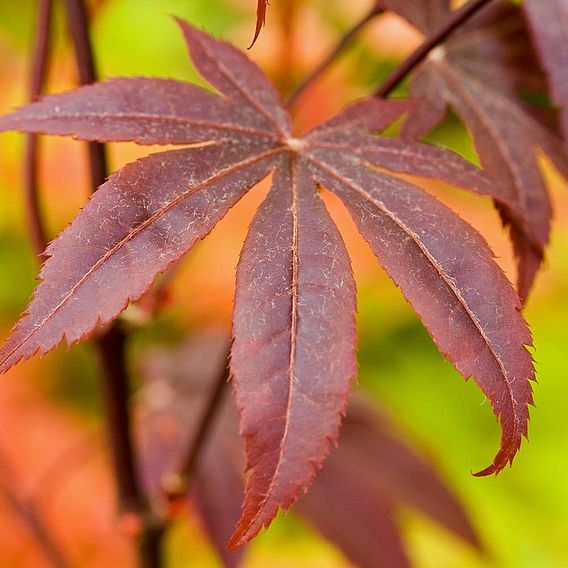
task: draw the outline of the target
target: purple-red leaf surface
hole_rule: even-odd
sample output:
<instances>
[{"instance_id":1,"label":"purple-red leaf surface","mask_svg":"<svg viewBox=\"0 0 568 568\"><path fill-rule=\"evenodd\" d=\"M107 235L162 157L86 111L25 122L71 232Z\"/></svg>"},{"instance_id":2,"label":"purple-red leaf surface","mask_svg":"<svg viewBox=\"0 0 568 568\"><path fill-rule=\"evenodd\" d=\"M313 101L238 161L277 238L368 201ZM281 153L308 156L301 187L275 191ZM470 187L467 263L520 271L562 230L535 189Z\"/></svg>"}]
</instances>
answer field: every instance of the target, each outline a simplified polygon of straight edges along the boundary
<instances>
[{"instance_id":1,"label":"purple-red leaf surface","mask_svg":"<svg viewBox=\"0 0 568 568\"><path fill-rule=\"evenodd\" d=\"M564 175L568 176L568 158L561 140L541 123L540 111L526 102L526 96L546 94L546 80L530 42L521 10L511 2L498 0L484 8L444 44L435 48L413 78L410 91L412 97L421 102L410 113L401 133L406 137L415 138L423 136L444 118L447 105L451 105L470 130L483 168L496 182L494 198L504 222L511 227L511 235L518 261L518 290L524 300L527 296L543 259L550 232L551 205L544 181L539 169L535 150L539 145ZM440 27L450 13L449 1L424 2L418 0L382 0L386 4L427 34ZM537 2L541 9L551 2Z\"/></svg>"},{"instance_id":2,"label":"purple-red leaf surface","mask_svg":"<svg viewBox=\"0 0 568 568\"><path fill-rule=\"evenodd\" d=\"M343 201L358 227L383 266L419 315L442 353L447 356L465 378L472 376L489 399L502 425L501 448L493 463L484 473L499 471L515 454L526 431L528 419L528 404L532 403L531 389L528 379L534 379L531 357L524 346L531 344L531 338L520 314L518 297L491 257L491 252L482 238L453 212L429 195L404 181L384 174L365 166L366 161L355 153L339 155L336 149L326 147L322 140L322 146L311 151L311 169L318 182L336 193ZM484 291L489 286L497 291L490 304Z\"/></svg>"},{"instance_id":3,"label":"purple-red leaf surface","mask_svg":"<svg viewBox=\"0 0 568 568\"><path fill-rule=\"evenodd\" d=\"M240 414L241 434L247 445L247 467L251 469L242 517L230 545L238 546L246 542L273 519L279 507L290 508L301 490L308 487L328 454L330 441L337 439L341 419L346 407L351 383L356 377L355 341L355 285L347 252L339 234L317 193L314 181L296 156L290 156L273 177L273 188L251 224L238 267L234 317L234 340L231 356L231 366Z\"/></svg>"},{"instance_id":4,"label":"purple-red leaf surface","mask_svg":"<svg viewBox=\"0 0 568 568\"><path fill-rule=\"evenodd\" d=\"M270 165L266 160L276 151L269 149L253 155L249 146L233 144L167 151L149 156L118 171L97 191L71 224L46 250L47 261L43 265L40 275L41 282L35 291L33 301L0 353L0 370L5 370L23 358L28 358L37 352L46 353L65 339L70 345L85 337L96 327L112 320L132 301L141 297L157 275L193 246L197 239L203 238L245 192L268 174Z\"/></svg>"},{"instance_id":5,"label":"purple-red leaf surface","mask_svg":"<svg viewBox=\"0 0 568 568\"><path fill-rule=\"evenodd\" d=\"M180 21L194 64L220 95L180 82L148 79L117 79L47 98L0 118L0 128L74 136L80 139L194 145L154 154L119 170L98 190L67 229L50 244L37 288L30 305L0 353L0 370L5 371L23 358L48 352L64 339L73 344L111 320L146 291L157 275L205 236L248 189L270 175L273 186L251 224L238 267L230 367L246 452L248 477L242 515L230 544L237 547L247 542L283 508L287 510L314 479L338 433L356 371L355 287L346 248L318 193L318 184L340 196L383 266L422 319L440 349L466 378L472 376L490 401L502 428L502 444L493 464L482 473L497 472L512 460L526 432L534 369L526 346L532 344L528 329L519 312L520 301L494 260L484 240L452 211L398 175L406 173L440 179L480 194L496 196L499 191L480 170L448 151L415 142L403 142L371 135L413 107L408 102L360 100L300 139L291 135L290 119L276 91L261 71L239 51Z\"/></svg>"}]
</instances>

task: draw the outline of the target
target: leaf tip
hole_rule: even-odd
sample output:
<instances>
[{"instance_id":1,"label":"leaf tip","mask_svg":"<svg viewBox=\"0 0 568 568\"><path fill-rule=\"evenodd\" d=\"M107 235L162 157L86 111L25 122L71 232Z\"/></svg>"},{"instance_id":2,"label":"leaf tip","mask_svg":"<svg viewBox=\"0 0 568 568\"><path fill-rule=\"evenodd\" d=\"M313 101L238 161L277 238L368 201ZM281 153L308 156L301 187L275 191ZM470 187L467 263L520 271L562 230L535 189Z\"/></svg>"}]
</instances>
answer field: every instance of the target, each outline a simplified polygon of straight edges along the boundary
<instances>
[{"instance_id":1,"label":"leaf tip","mask_svg":"<svg viewBox=\"0 0 568 568\"><path fill-rule=\"evenodd\" d=\"M250 50L254 45L259 37L260 33L266 22L266 9L268 4L269 4L268 0L258 0L257 7L257 14L256 25L254 35L251 43L246 50Z\"/></svg>"},{"instance_id":2,"label":"leaf tip","mask_svg":"<svg viewBox=\"0 0 568 568\"><path fill-rule=\"evenodd\" d=\"M522 437L520 437L506 448L501 448L493 461L489 466L482 470L471 474L475 477L486 477L490 475L494 475L497 476L507 465L512 466L512 463L520 447ZM522 433L522 436L526 437L527 433Z\"/></svg>"},{"instance_id":3,"label":"leaf tip","mask_svg":"<svg viewBox=\"0 0 568 568\"><path fill-rule=\"evenodd\" d=\"M472 472L473 476L478 478L482 477L486 477L493 474L497 475L498 471L495 465L491 463L491 465L482 470L481 470L477 472Z\"/></svg>"},{"instance_id":4,"label":"leaf tip","mask_svg":"<svg viewBox=\"0 0 568 568\"><path fill-rule=\"evenodd\" d=\"M227 544L227 550L234 551L239 549L247 544L259 533L262 528L267 526L267 524L261 523L255 523L252 519L241 518Z\"/></svg>"}]
</instances>

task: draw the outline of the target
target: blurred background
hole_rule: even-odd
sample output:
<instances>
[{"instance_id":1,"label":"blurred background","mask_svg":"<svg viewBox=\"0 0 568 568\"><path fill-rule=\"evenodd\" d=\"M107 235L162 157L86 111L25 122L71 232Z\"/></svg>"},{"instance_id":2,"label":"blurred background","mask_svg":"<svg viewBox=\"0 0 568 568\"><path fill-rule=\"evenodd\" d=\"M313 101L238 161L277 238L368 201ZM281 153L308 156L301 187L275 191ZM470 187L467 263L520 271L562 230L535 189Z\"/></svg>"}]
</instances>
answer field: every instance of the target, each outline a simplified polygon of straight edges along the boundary
<instances>
[{"instance_id":1,"label":"blurred background","mask_svg":"<svg viewBox=\"0 0 568 568\"><path fill-rule=\"evenodd\" d=\"M353 261L359 292L359 389L380 401L414 444L429 457L466 507L487 551L482 556L414 511L402 511L398 520L411 558L418 568L480 567L551 568L568 566L568 467L566 405L568 398L568 187L544 159L542 163L553 198L555 221L547 261L525 311L534 335L538 377L528 443L524 444L513 466L496 477L477 479L470 474L489 464L499 442L499 431L489 404L473 383L464 381L440 355L411 309L377 264L338 200L326 194L327 204L344 233ZM26 362L0 378L0 468L23 495L37 495L58 540L87 566L130 566L130 545L117 529L94 356L87 344L68 349L61 348L43 359ZM147 75L200 81L188 60L182 39L170 15L180 16L244 49L249 45L254 25L256 3L252 0L101 0L92 3L94 41L101 76ZM194 330L229 328L236 262L249 221L268 188L261 183L185 259L173 281L162 314L134 333L132 360L150 344L175 342ZM267 25L250 55L286 93L321 60L343 31L370 8L367 0L275 0L268 10ZM296 124L300 131L336 112L344 103L370 92L396 63L417 45L421 36L396 16L386 15L376 19L297 107ZM0 135L0 336L5 337L23 309L33 289L38 266L26 236L21 177L23 137L16 134ZM296 566L330 568L350 566L340 553L293 513L279 519L248 548L245 566L266 568ZM67 224L87 198L87 170L83 145L70 140L50 138L43 143L42 204L53 237ZM26 101L27 71L36 5L32 0L0 1L0 113ZM427 187L479 229L491 243L498 261L512 280L515 276L511 249L491 202L431 183ZM42 567L45 561L28 527L14 513L9 494L0 493L0 555L2 567ZM167 541L171 567L220 565L198 522L192 515L176 523ZM76 85L74 65L62 14L57 12L54 62L49 80L49 91L58 92ZM476 161L468 135L452 115L428 138ZM128 144L114 144L110 149L113 170L150 151ZM134 327L144 320L145 314L134 305L125 315Z\"/></svg>"}]
</instances>

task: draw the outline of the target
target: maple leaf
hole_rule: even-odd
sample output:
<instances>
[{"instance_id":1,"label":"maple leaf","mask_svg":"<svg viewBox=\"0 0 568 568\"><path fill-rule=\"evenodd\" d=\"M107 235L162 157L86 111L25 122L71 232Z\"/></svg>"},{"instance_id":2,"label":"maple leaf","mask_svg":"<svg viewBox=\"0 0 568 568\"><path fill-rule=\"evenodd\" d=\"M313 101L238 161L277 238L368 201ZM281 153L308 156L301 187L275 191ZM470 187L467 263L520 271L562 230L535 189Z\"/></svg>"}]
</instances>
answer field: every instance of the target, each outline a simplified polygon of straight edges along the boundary
<instances>
[{"instance_id":1,"label":"maple leaf","mask_svg":"<svg viewBox=\"0 0 568 568\"><path fill-rule=\"evenodd\" d=\"M369 134L385 128L412 106L406 102L362 99L299 139L292 136L289 117L275 89L259 69L237 49L179 21L197 69L219 94L179 82L153 79L113 79L64 94L50 96L0 118L0 129L74 136L81 140L132 141L144 144L199 145L194 147L163 151L123 167L101 186L70 225L49 245L33 299L0 353L1 372L36 353L45 354L64 340L73 345L118 316L128 303L140 299L155 278L203 237L252 186L272 174L272 188L252 222L238 265L231 358L231 371L250 472L241 519L230 544L241 546L272 521L279 508L289 508L315 477L337 436L356 371L355 286L345 245L317 192L318 184L336 193L344 202L376 256L423 321L438 346L465 378L473 377L490 401L502 428L501 446L492 464L482 474L500 471L515 455L526 432L534 367L526 346L531 345L530 331L519 312L520 301L480 235L448 208L417 187L397 177L399 172L437 178L483 195L495 195L497 189L481 171L451 152L416 142L404 142Z\"/></svg>"},{"instance_id":2,"label":"maple leaf","mask_svg":"<svg viewBox=\"0 0 568 568\"><path fill-rule=\"evenodd\" d=\"M527 0L522 4L543 65L550 81L552 95L555 101L561 108L561 122L564 139L568 138L568 77L566 69L568 69L568 53L565 47L568 40L568 6L565 2L557 0L540 1L536 0Z\"/></svg>"},{"instance_id":3,"label":"maple leaf","mask_svg":"<svg viewBox=\"0 0 568 568\"><path fill-rule=\"evenodd\" d=\"M422 101L409 115L402 129L402 136L418 138L426 134L445 117L448 105L452 106L471 132L483 168L496 182L501 191L494 197L504 223L511 226L511 235L518 262L518 290L522 298L526 299L543 259L550 233L551 209L550 199L534 153L539 145L564 176L568 178L568 162L565 145L541 123L541 112L528 104L522 95L547 93L546 78L539 66L527 34L526 26L520 9L508 1L496 1L482 10L443 44L434 49L413 77L409 95ZM426 34L438 29L450 14L450 3L446 0L381 0L382 4L398 13Z\"/></svg>"},{"instance_id":4,"label":"maple leaf","mask_svg":"<svg viewBox=\"0 0 568 568\"><path fill-rule=\"evenodd\" d=\"M333 452L308 493L299 499L294 510L309 521L326 538L338 546L355 565L369 568L410 566L395 517L399 507L410 507L422 513L473 546L480 548L479 540L461 504L430 464L402 439L392 421L356 396L351 402L341 433L337 450ZM174 347L153 349L142 361L141 372L144 382L139 428L143 443L143 469L157 495L161 479L178 470L183 454L194 434L210 393L226 363L227 339L212 333L191 337ZM243 562L242 549L231 553L225 548L230 531L239 518L239 507L243 488L242 461L237 434L237 416L227 399L218 411L215 427L208 439L187 496L197 509L211 540L226 566L238 567Z\"/></svg>"}]
</instances>

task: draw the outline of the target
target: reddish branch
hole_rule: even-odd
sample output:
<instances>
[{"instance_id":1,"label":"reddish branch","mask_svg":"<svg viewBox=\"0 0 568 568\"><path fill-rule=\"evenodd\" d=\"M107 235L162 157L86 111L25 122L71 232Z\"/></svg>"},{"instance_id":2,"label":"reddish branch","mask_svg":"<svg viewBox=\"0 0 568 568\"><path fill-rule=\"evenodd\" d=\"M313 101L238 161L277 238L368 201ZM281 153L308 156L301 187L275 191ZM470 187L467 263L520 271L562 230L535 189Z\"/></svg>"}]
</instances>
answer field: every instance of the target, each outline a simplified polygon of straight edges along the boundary
<instances>
[{"instance_id":1,"label":"reddish branch","mask_svg":"<svg viewBox=\"0 0 568 568\"><path fill-rule=\"evenodd\" d=\"M74 48L80 84L89 84L97 81L97 72L90 38L86 8L83 0L65 0L68 25ZM105 144L92 142L88 143L89 161L92 188L93 192L105 181L108 173Z\"/></svg>"},{"instance_id":2,"label":"reddish branch","mask_svg":"<svg viewBox=\"0 0 568 568\"><path fill-rule=\"evenodd\" d=\"M6 473L10 468L7 458L0 453L0 470L5 473L0 482L0 492L16 515L20 517L30 530L50 563L56 568L68 568L70 565L49 531L35 503L30 499L24 499L13 491L11 485L5 478ZM24 184L26 208L30 237L34 251L40 257L44 251L47 243L46 233L39 205L38 176L39 150L39 139L37 135L31 134L26 137L24 163ZM29 102L37 100L41 94L46 80L50 51L50 41L53 4L52 0L40 0L39 4L29 81Z\"/></svg>"},{"instance_id":3,"label":"reddish branch","mask_svg":"<svg viewBox=\"0 0 568 568\"><path fill-rule=\"evenodd\" d=\"M374 96L383 98L387 97L404 79L413 69L425 59L431 50L442 43L460 26L492 0L469 0L466 4L452 14L446 23L438 30L424 40L422 44L401 63L394 70L385 80L376 91Z\"/></svg>"},{"instance_id":4,"label":"reddish branch","mask_svg":"<svg viewBox=\"0 0 568 568\"><path fill-rule=\"evenodd\" d=\"M146 510L146 504L139 483L132 439L129 406L129 383L126 366L126 336L118 325L114 324L97 339L96 343L103 381L104 397L106 405L108 434L111 441L115 473L118 490L120 510L124 512L141 514Z\"/></svg>"}]
</instances>

